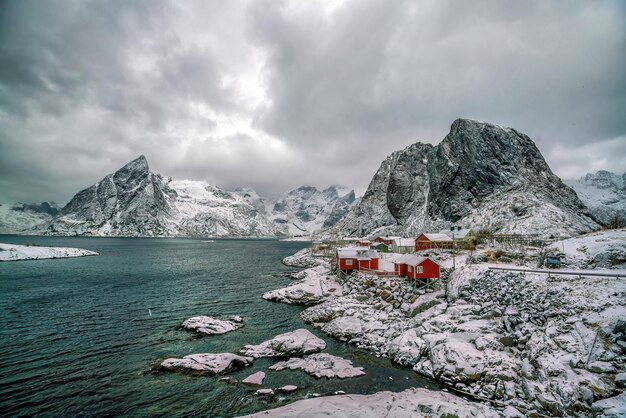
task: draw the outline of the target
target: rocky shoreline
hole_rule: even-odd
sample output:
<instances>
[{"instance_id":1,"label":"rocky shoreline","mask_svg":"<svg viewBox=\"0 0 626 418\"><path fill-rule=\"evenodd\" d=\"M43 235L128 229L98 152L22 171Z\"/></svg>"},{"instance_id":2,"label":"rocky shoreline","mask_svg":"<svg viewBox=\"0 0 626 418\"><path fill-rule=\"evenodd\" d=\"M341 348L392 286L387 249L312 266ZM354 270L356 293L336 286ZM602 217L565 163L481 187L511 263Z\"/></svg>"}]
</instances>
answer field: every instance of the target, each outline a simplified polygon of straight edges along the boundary
<instances>
[{"instance_id":1,"label":"rocky shoreline","mask_svg":"<svg viewBox=\"0 0 626 418\"><path fill-rule=\"evenodd\" d=\"M66 247L48 247L33 245L21 245L0 243L0 262L47 259L54 259L80 257L91 256L95 256L100 255L96 252L82 249Z\"/></svg>"},{"instance_id":2,"label":"rocky shoreline","mask_svg":"<svg viewBox=\"0 0 626 418\"><path fill-rule=\"evenodd\" d=\"M544 275L490 270L482 264L465 264L452 273L444 289L429 293L414 289L401 279L384 278L362 273L352 273L340 284L322 259L316 266L297 274L302 281L269 293L282 296L267 299L310 306L299 315L304 321L332 337L391 359L396 363L475 398L489 401L496 416L621 416L626 413L624 403L624 366L626 359L626 283L623 279L554 277ZM310 254L301 251L296 266L313 265ZM291 266L295 256L282 262ZM328 286L336 287L336 291L328 292ZM274 411L291 410L286 406Z\"/></svg>"}]
</instances>

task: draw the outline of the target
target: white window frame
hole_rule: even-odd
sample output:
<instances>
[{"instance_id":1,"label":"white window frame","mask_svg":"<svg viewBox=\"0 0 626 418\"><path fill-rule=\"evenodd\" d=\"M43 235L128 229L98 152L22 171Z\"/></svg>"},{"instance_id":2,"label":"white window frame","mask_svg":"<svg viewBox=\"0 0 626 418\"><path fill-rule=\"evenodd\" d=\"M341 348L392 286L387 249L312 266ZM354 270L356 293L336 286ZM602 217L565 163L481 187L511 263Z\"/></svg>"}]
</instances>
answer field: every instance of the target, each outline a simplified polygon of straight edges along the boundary
<instances>
[{"instance_id":1,"label":"white window frame","mask_svg":"<svg viewBox=\"0 0 626 418\"><path fill-rule=\"evenodd\" d=\"M353 264L353 260L351 259L346 259L345 262L346 266L352 266Z\"/></svg>"},{"instance_id":2,"label":"white window frame","mask_svg":"<svg viewBox=\"0 0 626 418\"><path fill-rule=\"evenodd\" d=\"M422 274L423 272L423 266L418 266L416 267L417 271L418 274Z\"/></svg>"},{"instance_id":3,"label":"white window frame","mask_svg":"<svg viewBox=\"0 0 626 418\"><path fill-rule=\"evenodd\" d=\"M410 266L408 266L408 271L411 272L413 271L413 266L408 265Z\"/></svg>"}]
</instances>

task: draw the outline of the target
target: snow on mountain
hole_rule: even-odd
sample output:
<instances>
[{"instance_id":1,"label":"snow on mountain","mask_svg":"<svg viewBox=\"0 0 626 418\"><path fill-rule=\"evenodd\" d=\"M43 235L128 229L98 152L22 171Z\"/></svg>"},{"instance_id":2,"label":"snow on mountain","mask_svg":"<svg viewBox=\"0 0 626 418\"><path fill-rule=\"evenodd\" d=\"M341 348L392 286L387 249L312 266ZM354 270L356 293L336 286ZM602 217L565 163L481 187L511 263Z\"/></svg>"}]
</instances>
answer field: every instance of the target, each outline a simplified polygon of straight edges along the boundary
<instances>
[{"instance_id":1,"label":"snow on mountain","mask_svg":"<svg viewBox=\"0 0 626 418\"><path fill-rule=\"evenodd\" d=\"M611 217L617 215L626 221L626 173L620 175L607 171L601 170L594 174L590 173L576 180L572 179L564 180L565 184L574 189L580 199L589 209L594 216L603 223L607 223Z\"/></svg>"},{"instance_id":2,"label":"snow on mountain","mask_svg":"<svg viewBox=\"0 0 626 418\"><path fill-rule=\"evenodd\" d=\"M50 216L33 221L24 228L36 233L55 235L140 236L228 236L269 237L299 235L309 235L321 228L331 226L344 215L354 200L354 192L337 186L321 191L311 187L302 187L286 194L275 202L268 202L251 188L239 188L232 192L226 191L202 181L186 180L173 180L151 172L145 157L141 156L117 171L104 177L101 181L77 193L67 205L54 217ZM33 229L33 224L45 223Z\"/></svg>"},{"instance_id":3,"label":"snow on mountain","mask_svg":"<svg viewBox=\"0 0 626 418\"><path fill-rule=\"evenodd\" d=\"M143 155L114 173L110 174L94 185L77 193L58 215L36 232L55 235L140 236L275 236L277 232L270 221L255 207L238 194L225 191L204 182L187 180L175 181L150 172L148 163Z\"/></svg>"},{"instance_id":4,"label":"snow on mountain","mask_svg":"<svg viewBox=\"0 0 626 418\"><path fill-rule=\"evenodd\" d=\"M19 233L30 229L49 220L58 213L59 208L55 202L45 202L38 204L27 204L22 202L13 204L0 204L0 234L4 234Z\"/></svg>"},{"instance_id":5,"label":"snow on mountain","mask_svg":"<svg viewBox=\"0 0 626 418\"><path fill-rule=\"evenodd\" d=\"M566 236L598 229L598 225L572 189L568 187L552 172L534 143L529 137L512 129L467 119L458 119L452 124L450 132L438 146L416 143L387 157L377 171L361 201L339 222L322 236L361 236L373 234L403 235L415 235L423 231L438 231L453 224L505 233L517 233Z\"/></svg>"},{"instance_id":6,"label":"snow on mountain","mask_svg":"<svg viewBox=\"0 0 626 418\"><path fill-rule=\"evenodd\" d=\"M355 201L354 191L338 185L333 185L321 191L311 186L302 186L283 195L275 201L268 204L267 212L274 223L283 234L293 236L308 236L323 229L331 227L341 219Z\"/></svg>"}]
</instances>

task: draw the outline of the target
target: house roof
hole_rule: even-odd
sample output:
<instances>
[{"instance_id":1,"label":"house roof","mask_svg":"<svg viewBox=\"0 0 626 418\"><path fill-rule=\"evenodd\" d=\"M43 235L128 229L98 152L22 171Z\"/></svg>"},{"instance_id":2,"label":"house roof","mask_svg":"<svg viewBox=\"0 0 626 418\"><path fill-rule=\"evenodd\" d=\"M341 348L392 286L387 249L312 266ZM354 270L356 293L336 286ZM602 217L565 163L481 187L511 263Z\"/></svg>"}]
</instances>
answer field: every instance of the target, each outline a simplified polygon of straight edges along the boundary
<instances>
[{"instance_id":1,"label":"house roof","mask_svg":"<svg viewBox=\"0 0 626 418\"><path fill-rule=\"evenodd\" d=\"M337 254L339 258L355 258L359 260L368 260L374 258L379 258L378 253L374 250L365 249L362 247L345 247L337 249Z\"/></svg>"},{"instance_id":2,"label":"house roof","mask_svg":"<svg viewBox=\"0 0 626 418\"><path fill-rule=\"evenodd\" d=\"M443 233L425 233L421 235L423 235L430 241L436 241L443 242L452 241L452 239L447 235Z\"/></svg>"},{"instance_id":3,"label":"house roof","mask_svg":"<svg viewBox=\"0 0 626 418\"><path fill-rule=\"evenodd\" d=\"M419 256L412 254L407 254L398 258L394 263L397 264L404 264L408 265L415 266L422 264L425 260L430 259L427 257ZM430 260L436 264L439 264L434 261L431 258Z\"/></svg>"},{"instance_id":4,"label":"house roof","mask_svg":"<svg viewBox=\"0 0 626 418\"><path fill-rule=\"evenodd\" d=\"M455 240L463 240L472 230L468 228L464 229L451 231L449 230L444 230L440 231L440 234L444 234L450 237L453 235Z\"/></svg>"},{"instance_id":5,"label":"house roof","mask_svg":"<svg viewBox=\"0 0 626 418\"><path fill-rule=\"evenodd\" d=\"M377 243L372 243L371 246L372 247L386 246L388 245L383 242L375 242Z\"/></svg>"},{"instance_id":6,"label":"house roof","mask_svg":"<svg viewBox=\"0 0 626 418\"><path fill-rule=\"evenodd\" d=\"M395 245L400 247L407 246L414 247L415 245L415 239L413 238L395 238L394 241Z\"/></svg>"}]
</instances>

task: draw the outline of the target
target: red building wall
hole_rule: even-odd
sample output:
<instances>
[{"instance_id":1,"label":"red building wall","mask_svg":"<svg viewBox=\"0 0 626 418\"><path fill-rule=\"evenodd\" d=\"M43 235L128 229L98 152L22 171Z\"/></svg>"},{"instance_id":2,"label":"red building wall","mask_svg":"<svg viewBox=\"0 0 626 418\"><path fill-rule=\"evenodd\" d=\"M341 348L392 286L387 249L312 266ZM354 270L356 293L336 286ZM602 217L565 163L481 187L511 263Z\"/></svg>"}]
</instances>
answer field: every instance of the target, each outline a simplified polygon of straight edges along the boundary
<instances>
[{"instance_id":1,"label":"red building wall","mask_svg":"<svg viewBox=\"0 0 626 418\"><path fill-rule=\"evenodd\" d=\"M436 279L440 278L440 268L438 264L429 259L425 259L420 265L413 267L412 271L407 270L407 277L415 279ZM423 269L422 273L417 273L417 267L421 266Z\"/></svg>"},{"instance_id":2,"label":"red building wall","mask_svg":"<svg viewBox=\"0 0 626 418\"><path fill-rule=\"evenodd\" d=\"M453 244L452 241L430 241L423 233L416 239L415 246L415 251L420 251L429 249L433 248L437 248L452 249Z\"/></svg>"},{"instance_id":3,"label":"red building wall","mask_svg":"<svg viewBox=\"0 0 626 418\"><path fill-rule=\"evenodd\" d=\"M358 268L358 260L355 258L338 258L338 266L340 270L354 270ZM347 260L352 260L352 264L350 265L347 264Z\"/></svg>"}]
</instances>

